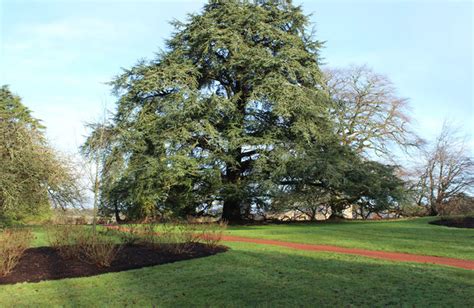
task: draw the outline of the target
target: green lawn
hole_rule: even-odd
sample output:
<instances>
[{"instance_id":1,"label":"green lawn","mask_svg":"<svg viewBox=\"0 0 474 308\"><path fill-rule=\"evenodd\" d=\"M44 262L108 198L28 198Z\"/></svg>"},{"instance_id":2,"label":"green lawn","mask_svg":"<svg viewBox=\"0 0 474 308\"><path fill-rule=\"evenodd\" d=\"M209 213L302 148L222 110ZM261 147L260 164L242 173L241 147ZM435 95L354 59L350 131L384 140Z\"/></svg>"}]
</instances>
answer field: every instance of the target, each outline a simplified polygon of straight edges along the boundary
<instances>
[{"instance_id":1,"label":"green lawn","mask_svg":"<svg viewBox=\"0 0 474 308\"><path fill-rule=\"evenodd\" d=\"M225 253L210 257L118 273L105 274L100 276L4 286L0 286L0 307L19 306L149 306L165 307L188 306L268 306L430 306L441 306L474 307L474 271L441 266L391 262L355 256L321 252L306 252L271 246L239 243L226 243L232 249ZM364 225L368 228L368 234L375 230L387 237L390 232L382 232L380 226L387 225L397 242L405 235L413 241L417 236L424 238L422 220L405 222L375 223L356 223L287 226L231 227L229 233L247 236L261 234L266 237L279 236L282 240L294 233L296 241L315 242L318 238L315 233L326 234L326 239L336 241L331 244L344 243L337 241L337 235L330 238L326 227L341 234L351 233L346 228L353 224L355 234L363 236ZM474 234L468 230L459 230L459 235L467 244ZM34 230L38 237L34 245L44 245L45 237L39 228ZM380 248L386 249L400 246L388 246L388 238ZM367 239L357 242L367 246L371 239ZM397 235L395 226L404 231ZM410 234L409 230L416 231L417 235ZM455 232L444 227L445 232Z\"/></svg>"},{"instance_id":2,"label":"green lawn","mask_svg":"<svg viewBox=\"0 0 474 308\"><path fill-rule=\"evenodd\" d=\"M326 244L354 248L402 252L474 260L474 229L452 228L428 224L428 221L440 218L418 218L414 219L391 221L359 221L307 223L303 224L250 226L234 227L229 228L227 234L232 235L314 244Z\"/></svg>"}]
</instances>

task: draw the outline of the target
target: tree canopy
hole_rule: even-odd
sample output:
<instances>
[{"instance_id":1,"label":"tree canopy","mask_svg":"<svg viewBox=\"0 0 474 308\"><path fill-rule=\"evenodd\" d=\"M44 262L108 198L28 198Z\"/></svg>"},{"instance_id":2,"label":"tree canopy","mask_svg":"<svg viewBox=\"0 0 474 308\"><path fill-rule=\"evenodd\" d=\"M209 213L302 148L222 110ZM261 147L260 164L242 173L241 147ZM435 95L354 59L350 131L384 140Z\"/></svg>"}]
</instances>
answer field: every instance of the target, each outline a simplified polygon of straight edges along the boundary
<instances>
[{"instance_id":1,"label":"tree canopy","mask_svg":"<svg viewBox=\"0 0 474 308\"><path fill-rule=\"evenodd\" d=\"M295 210L305 215L312 220L316 219L316 214L320 212L331 217L343 217L343 211L351 206L355 206L355 214L362 218L367 218L374 213L385 212L390 209L395 209L405 202L405 195L404 182L396 176L396 167L386 165L373 161L365 160L348 146L339 146L335 144L327 143L308 146L286 164L284 169L274 174L280 177L278 182L281 184L279 192L275 194L275 207L276 211L289 210Z\"/></svg>"},{"instance_id":2,"label":"tree canopy","mask_svg":"<svg viewBox=\"0 0 474 308\"><path fill-rule=\"evenodd\" d=\"M319 50L323 44L313 37L308 17L290 1L248 1L224 0L208 2L200 14L190 15L186 22L174 22L175 32L167 42L167 48L151 61L143 61L119 75L112 83L118 99L116 112L108 129L112 130L105 166L116 166L115 171L103 180L102 205L124 212L130 217L141 217L171 210L176 216L192 215L222 207L222 218L231 221L239 221L253 207L270 207L281 191L301 180L289 182L288 164L295 160L302 162L309 148L332 149L337 152L346 147L337 142L335 128L331 115L334 105L327 90L320 66Z\"/></svg>"}]
</instances>

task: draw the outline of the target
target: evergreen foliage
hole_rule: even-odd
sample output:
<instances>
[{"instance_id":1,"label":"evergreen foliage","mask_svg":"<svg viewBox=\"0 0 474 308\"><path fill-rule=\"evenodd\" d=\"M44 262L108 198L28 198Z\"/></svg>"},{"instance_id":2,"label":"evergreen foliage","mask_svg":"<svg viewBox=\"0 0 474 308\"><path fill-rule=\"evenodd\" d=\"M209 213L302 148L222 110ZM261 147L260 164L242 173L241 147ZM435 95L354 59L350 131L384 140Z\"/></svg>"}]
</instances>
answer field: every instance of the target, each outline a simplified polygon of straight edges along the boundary
<instances>
[{"instance_id":1,"label":"evergreen foliage","mask_svg":"<svg viewBox=\"0 0 474 308\"><path fill-rule=\"evenodd\" d=\"M293 169L288 164L295 160L302 161L309 147L329 148L335 151L347 151L334 141L335 132L330 115L333 105L323 83L324 79L319 67L321 42L315 40L308 29L309 21L300 8L289 1L249 1L223 0L209 2L200 14L190 15L186 23L174 22L175 32L167 42L167 49L150 62L143 61L119 75L112 83L118 98L118 106L110 128L114 133L109 143L108 166L117 165L116 171L103 179L102 206L126 213L129 218L136 218L170 212L178 216L195 215L222 206L222 218L231 221L239 221L254 208L269 209L286 185L297 185L287 181L288 175L280 172Z\"/></svg>"}]
</instances>

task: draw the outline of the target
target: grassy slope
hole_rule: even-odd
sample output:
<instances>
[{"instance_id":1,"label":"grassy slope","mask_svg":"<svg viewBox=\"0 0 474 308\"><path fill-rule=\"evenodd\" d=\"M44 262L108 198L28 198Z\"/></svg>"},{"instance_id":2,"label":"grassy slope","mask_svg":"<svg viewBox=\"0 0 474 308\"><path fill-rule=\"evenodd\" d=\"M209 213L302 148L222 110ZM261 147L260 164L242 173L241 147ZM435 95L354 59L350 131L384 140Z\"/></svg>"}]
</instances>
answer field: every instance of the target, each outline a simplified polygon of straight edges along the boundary
<instances>
[{"instance_id":1,"label":"grassy slope","mask_svg":"<svg viewBox=\"0 0 474 308\"><path fill-rule=\"evenodd\" d=\"M388 221L352 221L337 223L317 223L282 225L274 225L230 227L227 234L232 235L316 244L323 244L379 250L403 252L474 260L474 230L468 229L451 228L427 224L432 218L419 218L410 220Z\"/></svg>"},{"instance_id":2,"label":"grassy slope","mask_svg":"<svg viewBox=\"0 0 474 308\"><path fill-rule=\"evenodd\" d=\"M215 256L119 273L114 273L93 277L6 286L0 286L0 302L3 306L59 306L122 306L126 305L155 306L247 306L251 305L280 306L346 306L351 304L357 306L398 306L403 305L432 306L474 306L474 272L465 270L427 265L387 262L359 257L343 255L297 251L274 247L249 244L233 243L229 252Z\"/></svg>"}]
</instances>

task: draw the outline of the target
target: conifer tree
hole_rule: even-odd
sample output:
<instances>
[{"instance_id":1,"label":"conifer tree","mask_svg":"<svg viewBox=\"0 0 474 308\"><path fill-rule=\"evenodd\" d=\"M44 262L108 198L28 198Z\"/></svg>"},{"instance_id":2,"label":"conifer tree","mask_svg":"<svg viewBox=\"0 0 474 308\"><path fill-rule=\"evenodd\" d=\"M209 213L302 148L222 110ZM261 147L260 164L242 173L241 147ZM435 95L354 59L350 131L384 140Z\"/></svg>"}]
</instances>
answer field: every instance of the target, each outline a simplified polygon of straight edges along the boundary
<instances>
[{"instance_id":1,"label":"conifer tree","mask_svg":"<svg viewBox=\"0 0 474 308\"><path fill-rule=\"evenodd\" d=\"M289 1L251 1L221 0L209 2L200 14L190 15L187 23L174 22L176 31L167 43L167 48L152 61L139 63L116 78L113 84L119 98L115 124L118 131L122 132L121 149L128 162L121 186L126 188L127 202L137 205L141 214L148 214L168 204L184 214L221 203L223 207L223 218L230 221L239 220L248 205L267 203L271 188L268 180L273 170L282 164L288 154L297 151L299 147L325 139L332 132L328 117L329 101L321 86L322 75L319 66L319 50L322 44L313 38L308 28L309 21L300 8Z\"/></svg>"},{"instance_id":2,"label":"conifer tree","mask_svg":"<svg viewBox=\"0 0 474 308\"><path fill-rule=\"evenodd\" d=\"M350 161L359 162L353 150L337 141L335 125L330 115L336 106L329 96L320 67L319 54L321 43L312 36L308 17L290 1L264 1L210 0L200 14L190 15L186 22L174 22L175 32L167 42L167 48L151 61L143 61L119 75L112 83L118 99L118 106L110 128L110 144L106 145L108 153L101 204L119 216L119 211L132 218L169 213L182 217L222 208L222 219L234 222L244 219L255 208L266 210L284 200L290 205L313 204L323 201L335 209L334 200L345 203L367 200L397 200L389 195L397 189L380 189L378 180L368 184L385 193L375 196L364 195L365 188L345 190L344 177L352 172L350 168L364 168L362 163L354 165ZM327 197L327 201L316 200L315 190ZM392 169L379 169L392 174Z\"/></svg>"}]
</instances>

